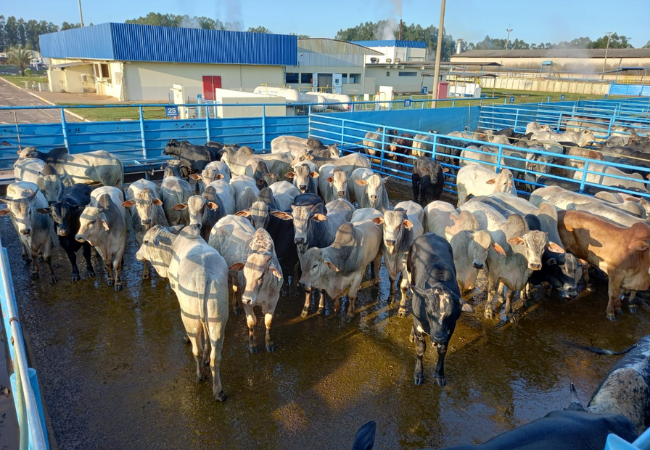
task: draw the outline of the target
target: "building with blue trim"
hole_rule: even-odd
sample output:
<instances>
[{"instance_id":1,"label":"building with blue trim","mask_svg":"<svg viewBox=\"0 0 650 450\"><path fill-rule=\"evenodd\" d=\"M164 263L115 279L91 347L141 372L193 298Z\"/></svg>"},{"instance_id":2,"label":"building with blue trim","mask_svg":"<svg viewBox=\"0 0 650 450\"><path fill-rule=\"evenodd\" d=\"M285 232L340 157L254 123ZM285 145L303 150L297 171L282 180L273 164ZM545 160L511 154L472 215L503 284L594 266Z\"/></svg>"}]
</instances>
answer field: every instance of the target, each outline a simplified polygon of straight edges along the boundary
<instances>
[{"instance_id":1,"label":"building with blue trim","mask_svg":"<svg viewBox=\"0 0 650 450\"><path fill-rule=\"evenodd\" d=\"M182 86L185 97L193 99L199 94L211 100L217 87L251 92L259 84L284 85L286 65L297 65L297 36L185 28L178 28L119 23L106 23L39 36L42 56L50 61L49 78L51 91L93 92L126 101L166 101L174 84Z\"/></svg>"}]
</instances>

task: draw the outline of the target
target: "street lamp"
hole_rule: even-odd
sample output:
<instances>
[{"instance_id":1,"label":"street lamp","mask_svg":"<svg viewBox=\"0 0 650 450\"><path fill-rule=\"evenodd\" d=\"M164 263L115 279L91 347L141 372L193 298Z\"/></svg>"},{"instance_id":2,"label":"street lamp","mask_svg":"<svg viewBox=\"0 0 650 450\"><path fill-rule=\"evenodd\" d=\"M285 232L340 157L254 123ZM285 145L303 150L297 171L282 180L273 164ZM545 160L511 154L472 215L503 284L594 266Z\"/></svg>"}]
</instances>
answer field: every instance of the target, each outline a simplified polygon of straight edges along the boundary
<instances>
[{"instance_id":1,"label":"street lamp","mask_svg":"<svg viewBox=\"0 0 650 450\"><path fill-rule=\"evenodd\" d=\"M433 100L438 99L438 87L439 81L438 81L440 69L440 65L442 49L444 22L445 6L446 0L442 0L441 7L440 20L438 32L435 65L434 73L433 90L432 96ZM436 108L436 101L432 102L432 107Z\"/></svg>"},{"instance_id":2,"label":"street lamp","mask_svg":"<svg viewBox=\"0 0 650 450\"><path fill-rule=\"evenodd\" d=\"M601 76L601 79L604 79L604 75L606 70L606 65L608 49L610 43L611 35L615 33L616 32L603 32L603 34L607 34L608 36L606 47L605 55L604 59L603 72Z\"/></svg>"},{"instance_id":3,"label":"street lamp","mask_svg":"<svg viewBox=\"0 0 650 450\"><path fill-rule=\"evenodd\" d=\"M509 50L509 41L510 43L509 36L511 31L513 31L513 29L506 29L507 33L508 33L507 35L506 50Z\"/></svg>"},{"instance_id":4,"label":"street lamp","mask_svg":"<svg viewBox=\"0 0 650 450\"><path fill-rule=\"evenodd\" d=\"M83 18L82 9L81 0L78 0L79 6L80 20L80 24L82 28L84 27Z\"/></svg>"}]
</instances>

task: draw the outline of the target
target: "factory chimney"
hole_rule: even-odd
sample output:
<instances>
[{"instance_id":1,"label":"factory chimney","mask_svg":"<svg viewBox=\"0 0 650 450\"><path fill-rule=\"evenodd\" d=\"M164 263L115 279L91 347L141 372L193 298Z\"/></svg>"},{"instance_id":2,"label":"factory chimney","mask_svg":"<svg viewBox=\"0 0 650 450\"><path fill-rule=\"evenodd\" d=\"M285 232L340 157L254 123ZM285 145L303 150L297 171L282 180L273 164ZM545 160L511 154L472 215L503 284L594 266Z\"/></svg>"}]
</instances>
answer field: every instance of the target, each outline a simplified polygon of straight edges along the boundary
<instances>
[{"instance_id":1,"label":"factory chimney","mask_svg":"<svg viewBox=\"0 0 650 450\"><path fill-rule=\"evenodd\" d=\"M398 40L402 40L402 28L403 22L401 18L400 17L399 29Z\"/></svg>"},{"instance_id":2,"label":"factory chimney","mask_svg":"<svg viewBox=\"0 0 650 450\"><path fill-rule=\"evenodd\" d=\"M462 39L458 39L457 41L456 50L456 54L460 54L461 53L462 45L463 40Z\"/></svg>"}]
</instances>

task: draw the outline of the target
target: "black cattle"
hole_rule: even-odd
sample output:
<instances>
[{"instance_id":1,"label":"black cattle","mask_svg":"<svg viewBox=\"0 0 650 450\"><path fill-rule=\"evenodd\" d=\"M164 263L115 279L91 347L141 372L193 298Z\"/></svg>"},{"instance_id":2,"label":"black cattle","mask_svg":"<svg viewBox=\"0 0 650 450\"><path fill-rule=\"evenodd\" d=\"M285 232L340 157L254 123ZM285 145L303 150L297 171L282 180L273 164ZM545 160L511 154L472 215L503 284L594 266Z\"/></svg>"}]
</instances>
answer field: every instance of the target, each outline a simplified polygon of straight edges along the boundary
<instances>
[{"instance_id":1,"label":"black cattle","mask_svg":"<svg viewBox=\"0 0 650 450\"><path fill-rule=\"evenodd\" d=\"M439 162L422 156L414 161L412 175L412 185L415 202L419 202L421 205L425 205L434 200L439 200L442 194L444 186L444 170Z\"/></svg>"},{"instance_id":2,"label":"black cattle","mask_svg":"<svg viewBox=\"0 0 650 450\"><path fill-rule=\"evenodd\" d=\"M194 145L185 140L180 142L172 138L167 144L164 151L164 155L172 156L181 161L182 165L189 167L192 173L201 172L210 161L219 161L224 150L211 146L206 146Z\"/></svg>"},{"instance_id":3,"label":"black cattle","mask_svg":"<svg viewBox=\"0 0 650 450\"><path fill-rule=\"evenodd\" d=\"M551 411L546 416L499 435L480 445L464 445L442 448L438 450L515 450L591 450L604 448L609 433L613 433L626 441L631 442L638 438L631 421L624 416L616 414L593 414L585 411L565 410ZM372 450L374 443L374 427L366 423L357 434L353 450Z\"/></svg>"},{"instance_id":4,"label":"black cattle","mask_svg":"<svg viewBox=\"0 0 650 450\"><path fill-rule=\"evenodd\" d=\"M447 347L455 329L456 323L461 314L460 291L456 278L456 273L451 245L444 238L429 232L415 239L411 246L407 261L407 268L411 276L411 288L413 292L412 304L413 310L413 324L412 335L417 340L416 349L416 364L414 374L414 379L416 386L422 384L424 376L422 359L426 350L425 334L430 336L431 341L436 344L438 353L438 360L436 368L436 378L439 385L443 387L446 383L444 372L444 359L447 351Z\"/></svg>"},{"instance_id":5,"label":"black cattle","mask_svg":"<svg viewBox=\"0 0 650 450\"><path fill-rule=\"evenodd\" d=\"M53 219L60 244L66 253L72 266L72 281L76 281L80 279L79 272L76 262L76 252L83 247L83 255L87 265L87 276L91 278L95 276L91 261L91 246L88 242L80 243L75 240L75 236L79 230L80 224L79 219L84 209L91 201L90 195L93 188L85 184L75 184L68 187L63 190L61 199L55 203L51 203L49 209L43 209L38 211L42 213L49 213Z\"/></svg>"}]
</instances>

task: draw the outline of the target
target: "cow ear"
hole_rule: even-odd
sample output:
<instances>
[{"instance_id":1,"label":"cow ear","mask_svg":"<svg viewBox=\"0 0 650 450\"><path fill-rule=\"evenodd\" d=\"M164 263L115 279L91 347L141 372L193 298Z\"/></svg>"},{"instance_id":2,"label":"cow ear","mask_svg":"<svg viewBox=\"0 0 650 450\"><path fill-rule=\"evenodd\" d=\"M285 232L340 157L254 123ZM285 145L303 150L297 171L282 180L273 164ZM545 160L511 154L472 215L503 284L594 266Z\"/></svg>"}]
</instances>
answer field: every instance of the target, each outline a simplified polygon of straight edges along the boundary
<instances>
[{"instance_id":1,"label":"cow ear","mask_svg":"<svg viewBox=\"0 0 650 450\"><path fill-rule=\"evenodd\" d=\"M520 237L514 237L508 240L508 242L509 244L514 245L524 245L525 243L524 239Z\"/></svg>"},{"instance_id":2,"label":"cow ear","mask_svg":"<svg viewBox=\"0 0 650 450\"><path fill-rule=\"evenodd\" d=\"M153 204L158 206L162 206L163 204L161 200L156 198L152 202Z\"/></svg>"},{"instance_id":3,"label":"cow ear","mask_svg":"<svg viewBox=\"0 0 650 450\"><path fill-rule=\"evenodd\" d=\"M326 179L330 184L333 183L333 177L329 177Z\"/></svg>"},{"instance_id":4,"label":"cow ear","mask_svg":"<svg viewBox=\"0 0 650 450\"><path fill-rule=\"evenodd\" d=\"M384 221L383 217L375 217L377 218L373 218L372 221L374 223L377 225L381 225L385 222Z\"/></svg>"},{"instance_id":5,"label":"cow ear","mask_svg":"<svg viewBox=\"0 0 650 450\"><path fill-rule=\"evenodd\" d=\"M251 213L250 214L250 210L243 210L236 213L235 212L235 216L244 217L250 217Z\"/></svg>"},{"instance_id":6,"label":"cow ear","mask_svg":"<svg viewBox=\"0 0 650 450\"><path fill-rule=\"evenodd\" d=\"M174 205L172 208L173 210L178 211L187 209L187 204L185 203L181 203Z\"/></svg>"},{"instance_id":7,"label":"cow ear","mask_svg":"<svg viewBox=\"0 0 650 450\"><path fill-rule=\"evenodd\" d=\"M383 178L382 179L382 183L384 184L388 181L390 177L388 176Z\"/></svg>"},{"instance_id":8,"label":"cow ear","mask_svg":"<svg viewBox=\"0 0 650 450\"><path fill-rule=\"evenodd\" d=\"M475 313L475 311L471 304L467 303L468 302L463 302L461 306L462 310L462 312L473 313Z\"/></svg>"},{"instance_id":9,"label":"cow ear","mask_svg":"<svg viewBox=\"0 0 650 450\"><path fill-rule=\"evenodd\" d=\"M310 172L309 176L312 178L318 178L319 176L319 174L317 172L313 171L311 172Z\"/></svg>"},{"instance_id":10,"label":"cow ear","mask_svg":"<svg viewBox=\"0 0 650 450\"><path fill-rule=\"evenodd\" d=\"M225 178L223 174L217 174L215 178L217 179L215 180L220 180Z\"/></svg>"},{"instance_id":11,"label":"cow ear","mask_svg":"<svg viewBox=\"0 0 650 450\"><path fill-rule=\"evenodd\" d=\"M324 262L327 266L330 269L336 272L339 272L339 270L331 261L326 259Z\"/></svg>"},{"instance_id":12,"label":"cow ear","mask_svg":"<svg viewBox=\"0 0 650 450\"><path fill-rule=\"evenodd\" d=\"M358 179L356 180L355 180L357 184L361 186L365 186L367 183L367 181L366 180Z\"/></svg>"},{"instance_id":13,"label":"cow ear","mask_svg":"<svg viewBox=\"0 0 650 450\"><path fill-rule=\"evenodd\" d=\"M107 220L102 219L101 221L103 226L106 231L110 231L110 229L106 221Z\"/></svg>"},{"instance_id":14,"label":"cow ear","mask_svg":"<svg viewBox=\"0 0 650 450\"><path fill-rule=\"evenodd\" d=\"M555 253L564 254L565 252L565 250L557 244L551 241L549 241L547 245L547 248L551 251Z\"/></svg>"},{"instance_id":15,"label":"cow ear","mask_svg":"<svg viewBox=\"0 0 650 450\"><path fill-rule=\"evenodd\" d=\"M641 251L645 251L649 249L650 247L650 242L642 240L641 240L633 242L629 246L629 248L634 250Z\"/></svg>"},{"instance_id":16,"label":"cow ear","mask_svg":"<svg viewBox=\"0 0 650 450\"><path fill-rule=\"evenodd\" d=\"M585 266L589 264L588 261L580 258L578 258L578 262L582 265Z\"/></svg>"},{"instance_id":17,"label":"cow ear","mask_svg":"<svg viewBox=\"0 0 650 450\"><path fill-rule=\"evenodd\" d=\"M0 210L0 216L4 216L9 214L10 212L10 210L8 209L4 209Z\"/></svg>"},{"instance_id":18,"label":"cow ear","mask_svg":"<svg viewBox=\"0 0 650 450\"><path fill-rule=\"evenodd\" d=\"M289 172L285 174L285 177L289 179L293 179L295 177L295 173L293 172Z\"/></svg>"},{"instance_id":19,"label":"cow ear","mask_svg":"<svg viewBox=\"0 0 650 450\"><path fill-rule=\"evenodd\" d=\"M229 267L229 270L237 271L241 271L245 266L245 263L235 263Z\"/></svg>"},{"instance_id":20,"label":"cow ear","mask_svg":"<svg viewBox=\"0 0 650 450\"><path fill-rule=\"evenodd\" d=\"M202 179L202 176L196 173L194 173L189 175L190 178L196 181L198 181Z\"/></svg>"},{"instance_id":21,"label":"cow ear","mask_svg":"<svg viewBox=\"0 0 650 450\"><path fill-rule=\"evenodd\" d=\"M273 275L277 278L282 281L283 280L283 276L281 272L274 266L270 266L270 270Z\"/></svg>"},{"instance_id":22,"label":"cow ear","mask_svg":"<svg viewBox=\"0 0 650 450\"><path fill-rule=\"evenodd\" d=\"M210 209L215 210L219 209L218 208L218 205L216 203L212 202L208 202L207 205Z\"/></svg>"},{"instance_id":23,"label":"cow ear","mask_svg":"<svg viewBox=\"0 0 650 450\"><path fill-rule=\"evenodd\" d=\"M403 226L408 230L412 229L413 227L413 223L409 220L408 219L403 221Z\"/></svg>"},{"instance_id":24,"label":"cow ear","mask_svg":"<svg viewBox=\"0 0 650 450\"><path fill-rule=\"evenodd\" d=\"M48 214L50 213L50 209L48 208L40 208L36 209L36 212L40 214Z\"/></svg>"},{"instance_id":25,"label":"cow ear","mask_svg":"<svg viewBox=\"0 0 650 450\"><path fill-rule=\"evenodd\" d=\"M129 201L124 201L121 206L126 207L131 207L135 205L135 201L131 200L127 200Z\"/></svg>"},{"instance_id":26,"label":"cow ear","mask_svg":"<svg viewBox=\"0 0 650 450\"><path fill-rule=\"evenodd\" d=\"M449 168L445 167L443 167L442 170L444 173L448 173L450 170Z\"/></svg>"},{"instance_id":27,"label":"cow ear","mask_svg":"<svg viewBox=\"0 0 650 450\"><path fill-rule=\"evenodd\" d=\"M321 214L315 214L313 217L315 222L322 222L328 220L326 215Z\"/></svg>"},{"instance_id":28,"label":"cow ear","mask_svg":"<svg viewBox=\"0 0 650 450\"><path fill-rule=\"evenodd\" d=\"M309 155L308 158L308 159L313 160L314 159L313 155Z\"/></svg>"},{"instance_id":29,"label":"cow ear","mask_svg":"<svg viewBox=\"0 0 650 450\"><path fill-rule=\"evenodd\" d=\"M506 254L504 250L498 243L494 242L492 243L492 247L496 253L505 258Z\"/></svg>"},{"instance_id":30,"label":"cow ear","mask_svg":"<svg viewBox=\"0 0 650 450\"><path fill-rule=\"evenodd\" d=\"M494 178L489 180L485 183L490 185L495 184L496 180L496 178L495 180Z\"/></svg>"},{"instance_id":31,"label":"cow ear","mask_svg":"<svg viewBox=\"0 0 650 450\"><path fill-rule=\"evenodd\" d=\"M294 218L289 214L284 212L278 211L272 211L270 214L274 216L283 220L291 220Z\"/></svg>"}]
</instances>

